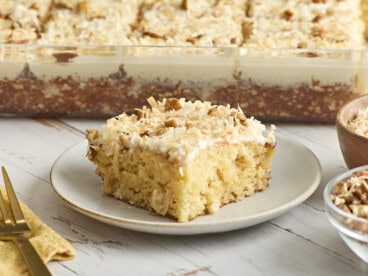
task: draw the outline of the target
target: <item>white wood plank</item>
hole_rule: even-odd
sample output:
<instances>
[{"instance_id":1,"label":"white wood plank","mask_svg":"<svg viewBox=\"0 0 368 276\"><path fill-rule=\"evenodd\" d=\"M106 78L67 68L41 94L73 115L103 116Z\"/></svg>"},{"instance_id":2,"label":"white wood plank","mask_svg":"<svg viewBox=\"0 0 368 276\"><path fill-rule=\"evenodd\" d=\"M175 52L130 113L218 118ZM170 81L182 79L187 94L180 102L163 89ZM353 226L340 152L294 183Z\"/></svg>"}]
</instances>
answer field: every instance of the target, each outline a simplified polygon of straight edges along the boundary
<instances>
[{"instance_id":1,"label":"white wood plank","mask_svg":"<svg viewBox=\"0 0 368 276\"><path fill-rule=\"evenodd\" d=\"M59 122L52 120L46 122L45 120L13 119L9 119L0 118L0 131L1 135L0 152L0 162L4 164L11 164L20 167L26 171L33 172L44 180L48 181L48 173L52 164L61 153L74 144L83 139L83 135ZM44 174L39 174L41 170Z\"/></svg>"}]
</instances>

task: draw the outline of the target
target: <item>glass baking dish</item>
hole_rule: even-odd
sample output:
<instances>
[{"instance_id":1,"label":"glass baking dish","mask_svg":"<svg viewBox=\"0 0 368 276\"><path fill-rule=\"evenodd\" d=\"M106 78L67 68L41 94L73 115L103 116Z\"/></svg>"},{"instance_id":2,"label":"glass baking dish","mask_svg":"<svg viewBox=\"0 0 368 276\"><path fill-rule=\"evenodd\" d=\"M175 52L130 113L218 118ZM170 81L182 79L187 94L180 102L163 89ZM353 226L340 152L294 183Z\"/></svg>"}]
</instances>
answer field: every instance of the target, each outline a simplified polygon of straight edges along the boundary
<instances>
[{"instance_id":1,"label":"glass baking dish","mask_svg":"<svg viewBox=\"0 0 368 276\"><path fill-rule=\"evenodd\" d=\"M260 119L274 121L315 122L333 122L338 109L345 103L365 93L368 84L366 50L267 49L230 47L223 47L121 46L53 46L0 44L0 113L18 116L110 117L123 112L128 112L147 104L146 99L152 96L159 100L165 97L184 97L191 100L208 100L215 104L228 104L241 107L246 114Z\"/></svg>"}]
</instances>

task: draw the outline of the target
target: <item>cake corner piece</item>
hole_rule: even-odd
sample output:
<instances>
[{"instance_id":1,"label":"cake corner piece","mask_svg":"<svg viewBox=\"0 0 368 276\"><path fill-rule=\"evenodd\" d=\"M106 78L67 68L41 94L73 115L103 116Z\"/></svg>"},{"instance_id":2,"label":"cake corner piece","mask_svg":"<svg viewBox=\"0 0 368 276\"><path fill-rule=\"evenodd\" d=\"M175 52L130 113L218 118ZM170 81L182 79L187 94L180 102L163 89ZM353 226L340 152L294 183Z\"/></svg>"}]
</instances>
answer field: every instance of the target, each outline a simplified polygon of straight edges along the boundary
<instances>
[{"instance_id":1,"label":"cake corner piece","mask_svg":"<svg viewBox=\"0 0 368 276\"><path fill-rule=\"evenodd\" d=\"M194 101L172 98L157 101L152 97L147 100L150 106L137 109L135 114L121 114L108 120L101 130L87 130L88 150L87 156L96 166L96 173L103 179L103 192L135 206L150 210L160 215L173 218L180 222L187 222L199 216L216 212L221 206L238 201L268 187L271 174L271 161L276 145L273 125L269 130L258 120L246 117L241 110L221 105L213 105L209 102Z\"/></svg>"}]
</instances>

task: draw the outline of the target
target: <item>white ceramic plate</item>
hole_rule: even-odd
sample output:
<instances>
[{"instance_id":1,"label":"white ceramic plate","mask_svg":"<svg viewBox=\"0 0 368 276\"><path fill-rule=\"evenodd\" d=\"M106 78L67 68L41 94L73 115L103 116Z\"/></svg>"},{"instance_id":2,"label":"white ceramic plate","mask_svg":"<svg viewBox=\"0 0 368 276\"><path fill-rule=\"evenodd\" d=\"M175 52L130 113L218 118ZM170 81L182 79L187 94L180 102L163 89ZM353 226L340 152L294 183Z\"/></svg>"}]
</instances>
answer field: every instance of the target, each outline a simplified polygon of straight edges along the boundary
<instances>
[{"instance_id":1,"label":"white ceramic plate","mask_svg":"<svg viewBox=\"0 0 368 276\"><path fill-rule=\"evenodd\" d=\"M277 142L276 153L273 159L273 168L270 186L265 191L257 193L237 203L226 205L214 214L198 217L189 223L178 223L171 219L155 215L145 210L131 206L121 201L105 195L101 192L102 180L94 173L95 167L86 157L87 142L83 141L74 146L61 155L56 161L51 171L51 183L56 193L65 203L79 212L103 222L125 228L140 231L154 233L184 235L223 232L248 227L276 217L286 212L306 200L317 188L321 179L321 170L319 162L315 155L307 148L299 143L277 135Z\"/></svg>"}]
</instances>

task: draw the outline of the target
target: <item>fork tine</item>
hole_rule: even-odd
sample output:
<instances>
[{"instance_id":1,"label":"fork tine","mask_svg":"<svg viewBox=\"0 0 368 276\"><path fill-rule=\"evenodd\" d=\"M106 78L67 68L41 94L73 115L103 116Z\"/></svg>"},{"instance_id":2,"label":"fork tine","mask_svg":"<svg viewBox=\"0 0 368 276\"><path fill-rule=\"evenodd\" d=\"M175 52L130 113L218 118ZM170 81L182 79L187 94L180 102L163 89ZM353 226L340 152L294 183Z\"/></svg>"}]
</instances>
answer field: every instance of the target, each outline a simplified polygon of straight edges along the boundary
<instances>
[{"instance_id":1,"label":"fork tine","mask_svg":"<svg viewBox=\"0 0 368 276\"><path fill-rule=\"evenodd\" d=\"M8 212L5 205L5 201L1 191L0 189L0 209L3 219L3 220L6 226L7 225L12 224L11 221L10 216L9 218Z\"/></svg>"},{"instance_id":2,"label":"fork tine","mask_svg":"<svg viewBox=\"0 0 368 276\"><path fill-rule=\"evenodd\" d=\"M2 167L2 171L3 177L5 184L8 196L8 198L13 214L14 218L16 223L23 222L25 221L24 216L21 210L20 206L13 188L5 167Z\"/></svg>"}]
</instances>

